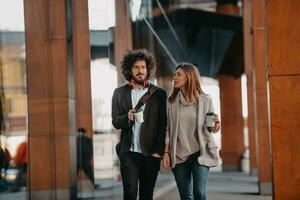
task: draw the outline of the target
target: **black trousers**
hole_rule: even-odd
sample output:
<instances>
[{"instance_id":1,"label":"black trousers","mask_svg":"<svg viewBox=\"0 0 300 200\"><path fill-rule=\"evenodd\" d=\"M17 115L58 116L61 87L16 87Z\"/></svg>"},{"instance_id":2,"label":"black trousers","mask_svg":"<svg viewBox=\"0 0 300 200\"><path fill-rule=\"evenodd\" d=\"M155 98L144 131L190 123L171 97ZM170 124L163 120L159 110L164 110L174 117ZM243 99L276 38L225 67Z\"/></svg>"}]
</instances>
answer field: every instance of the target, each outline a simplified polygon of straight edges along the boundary
<instances>
[{"instance_id":1,"label":"black trousers","mask_svg":"<svg viewBox=\"0 0 300 200\"><path fill-rule=\"evenodd\" d=\"M121 174L122 178L123 188L123 200L137 200L137 195L138 187L139 185L139 200L153 200L153 193L156 181L160 167L160 158L156 158L151 156L147 157L139 153L132 152L128 152L120 155Z\"/></svg>"},{"instance_id":2,"label":"black trousers","mask_svg":"<svg viewBox=\"0 0 300 200\"><path fill-rule=\"evenodd\" d=\"M84 172L88 177L92 183L92 184L96 184L94 182L94 174L92 166L90 165L90 161L83 161L82 166L81 165L83 172L84 170Z\"/></svg>"}]
</instances>

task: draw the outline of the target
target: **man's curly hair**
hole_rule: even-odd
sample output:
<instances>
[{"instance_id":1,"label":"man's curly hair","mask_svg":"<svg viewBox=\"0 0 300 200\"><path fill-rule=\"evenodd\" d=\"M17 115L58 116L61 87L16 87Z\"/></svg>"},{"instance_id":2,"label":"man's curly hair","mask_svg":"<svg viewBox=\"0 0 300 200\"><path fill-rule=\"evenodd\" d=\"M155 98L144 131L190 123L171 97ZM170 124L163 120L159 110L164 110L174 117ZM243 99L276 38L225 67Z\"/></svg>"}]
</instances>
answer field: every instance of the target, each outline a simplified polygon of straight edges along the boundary
<instances>
[{"instance_id":1,"label":"man's curly hair","mask_svg":"<svg viewBox=\"0 0 300 200\"><path fill-rule=\"evenodd\" d=\"M156 66L156 61L153 55L150 53L145 49L137 49L135 50L129 51L128 53L124 55L123 59L121 62L121 66L122 74L124 75L125 79L129 81L133 78L132 75L131 68L132 70L133 65L136 61L143 60L145 61L147 69L147 79L149 80L150 78L154 73Z\"/></svg>"}]
</instances>

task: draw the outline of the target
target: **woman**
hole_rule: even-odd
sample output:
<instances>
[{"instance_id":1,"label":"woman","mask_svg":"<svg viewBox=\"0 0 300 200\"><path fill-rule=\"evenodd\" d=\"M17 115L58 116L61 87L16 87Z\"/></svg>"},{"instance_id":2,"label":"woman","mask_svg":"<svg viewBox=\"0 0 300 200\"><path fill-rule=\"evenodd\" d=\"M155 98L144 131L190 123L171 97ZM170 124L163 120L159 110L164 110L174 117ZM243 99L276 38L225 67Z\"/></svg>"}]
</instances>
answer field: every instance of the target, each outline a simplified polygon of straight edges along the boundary
<instances>
[{"instance_id":1,"label":"woman","mask_svg":"<svg viewBox=\"0 0 300 200\"><path fill-rule=\"evenodd\" d=\"M200 86L200 75L196 67L191 64L179 64L176 69L176 74L174 78L174 86L173 91L168 100L167 110L168 124L165 142L165 150L162 163L165 169L172 170L176 181L180 196L182 200L196 199L205 200L206 198L206 191L208 179L209 167L219 165L219 151L212 135L220 129L220 123L216 114L213 119L215 126L210 128L210 133L205 122L206 114L214 111L211 97L203 93ZM193 180L193 187L192 184L192 178Z\"/></svg>"}]
</instances>

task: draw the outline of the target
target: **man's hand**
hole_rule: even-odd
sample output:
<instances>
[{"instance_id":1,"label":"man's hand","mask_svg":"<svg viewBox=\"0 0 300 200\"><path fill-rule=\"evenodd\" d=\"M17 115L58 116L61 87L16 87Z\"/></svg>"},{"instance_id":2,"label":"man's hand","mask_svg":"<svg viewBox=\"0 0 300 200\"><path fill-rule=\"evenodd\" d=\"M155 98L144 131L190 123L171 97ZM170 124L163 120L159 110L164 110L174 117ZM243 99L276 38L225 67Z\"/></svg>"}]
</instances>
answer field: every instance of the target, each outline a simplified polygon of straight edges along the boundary
<instances>
[{"instance_id":1,"label":"man's hand","mask_svg":"<svg viewBox=\"0 0 300 200\"><path fill-rule=\"evenodd\" d=\"M128 119L132 121L134 121L134 114L132 114L136 111L134 109L130 109L132 110L129 110L128 115Z\"/></svg>"},{"instance_id":2,"label":"man's hand","mask_svg":"<svg viewBox=\"0 0 300 200\"><path fill-rule=\"evenodd\" d=\"M158 153L154 153L153 155L152 153L152 156L157 158L161 158L161 157Z\"/></svg>"}]
</instances>

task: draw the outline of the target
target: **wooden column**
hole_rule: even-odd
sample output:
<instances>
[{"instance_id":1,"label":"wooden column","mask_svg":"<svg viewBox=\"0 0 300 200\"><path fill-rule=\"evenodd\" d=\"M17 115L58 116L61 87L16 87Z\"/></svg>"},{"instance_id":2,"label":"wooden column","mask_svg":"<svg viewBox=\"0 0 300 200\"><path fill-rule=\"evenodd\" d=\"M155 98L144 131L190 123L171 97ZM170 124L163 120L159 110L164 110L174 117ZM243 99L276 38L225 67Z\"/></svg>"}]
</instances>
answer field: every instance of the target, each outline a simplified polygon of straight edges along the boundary
<instances>
[{"instance_id":1,"label":"wooden column","mask_svg":"<svg viewBox=\"0 0 300 200\"><path fill-rule=\"evenodd\" d=\"M24 1L26 49L26 59L28 94L28 122L29 138L29 199L70 199L75 197L76 193L74 189L76 185L75 178L75 170L70 170L70 168L76 166L76 162L70 150L70 145L74 144L75 132L73 132L75 123L70 116L70 111L75 110L74 101L69 95L69 85L68 81L67 52L66 17L66 12L65 1L59 0L41 0L39 1L31 0Z\"/></svg>"},{"instance_id":2,"label":"wooden column","mask_svg":"<svg viewBox=\"0 0 300 200\"><path fill-rule=\"evenodd\" d=\"M253 45L254 49L253 54L254 69L255 93L256 115L256 119L255 123L256 127L257 143L257 162L258 168L259 188L260 194L272 194L271 165L270 149L269 126L269 120L268 113L267 98L266 61L266 28L264 14L265 14L264 7L264 1L258 0L253 0L253 28L252 26L253 33Z\"/></svg>"},{"instance_id":3,"label":"wooden column","mask_svg":"<svg viewBox=\"0 0 300 200\"><path fill-rule=\"evenodd\" d=\"M73 47L72 50L73 56L72 58L75 78L74 83L75 81L76 117L76 122L77 128L82 127L87 130L87 136L91 139L93 139L92 114L91 84L90 59L89 27L88 8L88 0L71 0L72 4L72 21L73 29L72 27L73 39L72 43ZM78 176L78 196L81 197L83 196L91 198L94 197L94 186L87 176L80 169ZM77 152L74 150L75 146L73 146L72 152ZM92 159L90 162L93 163Z\"/></svg>"},{"instance_id":4,"label":"wooden column","mask_svg":"<svg viewBox=\"0 0 300 200\"><path fill-rule=\"evenodd\" d=\"M91 93L90 54L89 30L88 7L88 0L72 0L73 16L73 61L75 73L75 84L76 106L76 119L77 127L83 127L87 129L88 136L92 137L92 118Z\"/></svg>"},{"instance_id":5,"label":"wooden column","mask_svg":"<svg viewBox=\"0 0 300 200\"><path fill-rule=\"evenodd\" d=\"M256 144L255 125L254 121L256 116L256 111L254 102L254 88L255 88L254 84L254 80L255 76L253 66L253 40L251 28L252 28L252 0L243 0L243 21L244 49L244 61L245 71L247 78L247 89L248 111L247 123L248 133L249 147L250 157L250 174L257 174L257 167Z\"/></svg>"},{"instance_id":6,"label":"wooden column","mask_svg":"<svg viewBox=\"0 0 300 200\"><path fill-rule=\"evenodd\" d=\"M243 126L242 106L241 93L241 78L236 79L232 76L220 75L219 78L220 94L221 110L222 142L222 147L221 152L223 167L223 171L236 171L240 170L240 160L244 151Z\"/></svg>"},{"instance_id":7,"label":"wooden column","mask_svg":"<svg viewBox=\"0 0 300 200\"><path fill-rule=\"evenodd\" d=\"M115 62L118 70L118 85L122 85L126 82L121 72L120 65L121 59L122 61L123 56L128 50L132 50L132 31L130 13L129 1L125 1L115 0L116 19L116 23L114 33L114 44Z\"/></svg>"},{"instance_id":8,"label":"wooden column","mask_svg":"<svg viewBox=\"0 0 300 200\"><path fill-rule=\"evenodd\" d=\"M220 95L221 113L222 147L221 151L223 170L226 171L236 171L240 170L240 161L242 157L243 153L245 149L244 142L243 130L244 122L242 114L242 106L241 83L241 78L235 78L231 76L221 75L219 77ZM223 3L218 5L217 6L217 12L226 14L235 15L239 15L239 10L238 6L232 3Z\"/></svg>"},{"instance_id":9,"label":"wooden column","mask_svg":"<svg viewBox=\"0 0 300 200\"><path fill-rule=\"evenodd\" d=\"M71 199L76 198L76 183L77 179L76 170L76 127L82 127L86 128L90 137L92 137L92 120L90 72L90 55L88 19L88 0L67 0L63 1L59 0L48 1L44 0L37 2L30 0L24 2L25 7L26 52L28 88L29 139L29 177L30 199Z\"/></svg>"},{"instance_id":10,"label":"wooden column","mask_svg":"<svg viewBox=\"0 0 300 200\"><path fill-rule=\"evenodd\" d=\"M270 107L271 125L272 156L274 188L274 200L296 199L300 199L300 166L298 163L300 159L300 123L299 119L300 107L300 61L299 57L300 53L300 23L299 19L300 2L293 0L279 1L281 0L268 0L266 5L267 11L267 34L268 48L267 48L269 76Z\"/></svg>"}]
</instances>

